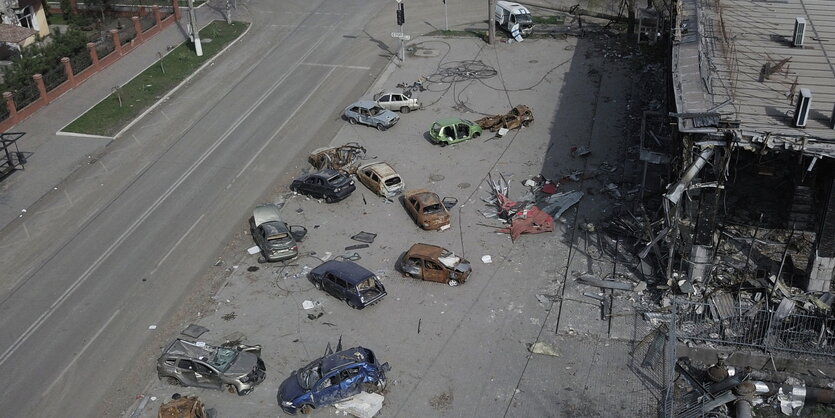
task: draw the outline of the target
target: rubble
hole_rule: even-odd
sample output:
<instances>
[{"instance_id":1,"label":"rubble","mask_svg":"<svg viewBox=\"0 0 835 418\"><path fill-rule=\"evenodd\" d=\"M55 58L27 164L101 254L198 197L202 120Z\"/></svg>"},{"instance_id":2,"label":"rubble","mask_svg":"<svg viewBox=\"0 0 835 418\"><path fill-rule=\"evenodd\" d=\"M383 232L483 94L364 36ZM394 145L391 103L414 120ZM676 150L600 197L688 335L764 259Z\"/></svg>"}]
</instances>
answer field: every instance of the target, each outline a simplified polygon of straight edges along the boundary
<instances>
[{"instance_id":1,"label":"rubble","mask_svg":"<svg viewBox=\"0 0 835 418\"><path fill-rule=\"evenodd\" d=\"M361 392L353 397L334 404L333 405L337 413L348 414L358 418L372 418L382 409L384 396L376 393Z\"/></svg>"}]
</instances>

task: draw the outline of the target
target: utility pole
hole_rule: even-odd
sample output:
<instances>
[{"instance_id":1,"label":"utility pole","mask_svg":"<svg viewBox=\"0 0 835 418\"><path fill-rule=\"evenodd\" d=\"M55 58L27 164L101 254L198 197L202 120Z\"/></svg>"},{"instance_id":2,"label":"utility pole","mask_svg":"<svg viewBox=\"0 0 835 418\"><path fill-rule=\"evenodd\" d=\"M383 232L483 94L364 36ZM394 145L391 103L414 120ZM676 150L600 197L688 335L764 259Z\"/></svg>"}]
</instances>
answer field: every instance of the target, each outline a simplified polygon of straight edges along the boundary
<instances>
[{"instance_id":1,"label":"utility pole","mask_svg":"<svg viewBox=\"0 0 835 418\"><path fill-rule=\"evenodd\" d=\"M494 20L495 8L495 0L488 0L488 21L487 19L489 29L488 33L489 33L488 45L494 45L495 41L495 24Z\"/></svg>"},{"instance_id":2,"label":"utility pole","mask_svg":"<svg viewBox=\"0 0 835 418\"><path fill-rule=\"evenodd\" d=\"M403 31L403 26L405 22L405 11L404 7L403 0L396 0L397 4L397 10L396 15L397 23L399 27L400 41L399 56L401 63L405 63L405 43Z\"/></svg>"},{"instance_id":3,"label":"utility pole","mask_svg":"<svg viewBox=\"0 0 835 418\"><path fill-rule=\"evenodd\" d=\"M193 41L196 53L198 57L203 56L202 45L199 36L197 25L196 13L193 4L193 0L188 0L189 11L191 31L191 40Z\"/></svg>"},{"instance_id":4,"label":"utility pole","mask_svg":"<svg viewBox=\"0 0 835 418\"><path fill-rule=\"evenodd\" d=\"M232 6L230 0L226 0L226 4L225 7L226 11L225 15L227 24L232 24L231 13Z\"/></svg>"},{"instance_id":5,"label":"utility pole","mask_svg":"<svg viewBox=\"0 0 835 418\"><path fill-rule=\"evenodd\" d=\"M445 31L449 31L448 23L447 4L447 0L443 0L444 7L445 11Z\"/></svg>"}]
</instances>

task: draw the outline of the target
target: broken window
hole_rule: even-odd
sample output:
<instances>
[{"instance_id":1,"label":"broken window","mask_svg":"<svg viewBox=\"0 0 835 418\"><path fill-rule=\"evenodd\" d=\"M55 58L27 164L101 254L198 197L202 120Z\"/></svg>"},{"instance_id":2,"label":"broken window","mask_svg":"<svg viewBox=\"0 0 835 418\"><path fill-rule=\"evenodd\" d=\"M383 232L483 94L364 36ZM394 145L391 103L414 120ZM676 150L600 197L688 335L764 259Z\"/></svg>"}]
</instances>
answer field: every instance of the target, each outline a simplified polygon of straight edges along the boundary
<instances>
[{"instance_id":1,"label":"broken window","mask_svg":"<svg viewBox=\"0 0 835 418\"><path fill-rule=\"evenodd\" d=\"M388 186L393 186L401 183L401 178L397 176L393 177L391 177L385 180L385 184Z\"/></svg>"},{"instance_id":2,"label":"broken window","mask_svg":"<svg viewBox=\"0 0 835 418\"><path fill-rule=\"evenodd\" d=\"M371 289L375 287L375 282L373 277L371 277L357 284L357 290L361 292Z\"/></svg>"},{"instance_id":3,"label":"broken window","mask_svg":"<svg viewBox=\"0 0 835 418\"><path fill-rule=\"evenodd\" d=\"M442 270L442 268L438 265L435 263L431 261L426 261L425 263L425 267L429 269L436 270Z\"/></svg>"},{"instance_id":4,"label":"broken window","mask_svg":"<svg viewBox=\"0 0 835 418\"><path fill-rule=\"evenodd\" d=\"M337 174L337 175L331 177L326 181L330 184L333 184L338 182L342 179L342 175L341 174Z\"/></svg>"},{"instance_id":5,"label":"broken window","mask_svg":"<svg viewBox=\"0 0 835 418\"><path fill-rule=\"evenodd\" d=\"M194 370L194 364L191 360L181 359L178 364L178 368L191 371Z\"/></svg>"},{"instance_id":6,"label":"broken window","mask_svg":"<svg viewBox=\"0 0 835 418\"><path fill-rule=\"evenodd\" d=\"M429 205L423 208L422 211L425 214L430 214L437 213L442 211L443 207L440 203L436 203L436 204Z\"/></svg>"}]
</instances>

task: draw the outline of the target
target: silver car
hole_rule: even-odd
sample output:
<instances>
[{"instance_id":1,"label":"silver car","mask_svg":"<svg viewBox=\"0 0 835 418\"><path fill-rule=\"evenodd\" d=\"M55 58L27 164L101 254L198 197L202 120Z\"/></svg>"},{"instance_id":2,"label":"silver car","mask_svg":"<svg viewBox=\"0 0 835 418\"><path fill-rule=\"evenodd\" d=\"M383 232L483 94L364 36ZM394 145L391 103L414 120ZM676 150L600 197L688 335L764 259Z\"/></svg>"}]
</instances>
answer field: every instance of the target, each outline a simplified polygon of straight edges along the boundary
<instances>
[{"instance_id":1,"label":"silver car","mask_svg":"<svg viewBox=\"0 0 835 418\"><path fill-rule=\"evenodd\" d=\"M212 346L200 341L192 342L176 338L165 350L158 360L157 368L159 379L165 379L171 384L181 386L192 386L216 389L227 389L240 395L245 395L251 392L257 384L263 382L266 376L266 371L264 363L260 357L261 349L260 345L250 346L241 344L234 347L222 347Z\"/></svg>"},{"instance_id":2,"label":"silver car","mask_svg":"<svg viewBox=\"0 0 835 418\"><path fill-rule=\"evenodd\" d=\"M352 124L359 123L374 127L381 131L383 131L395 125L399 120L399 116L393 112L379 106L376 102L367 100L356 101L345 109L342 117Z\"/></svg>"},{"instance_id":3,"label":"silver car","mask_svg":"<svg viewBox=\"0 0 835 418\"><path fill-rule=\"evenodd\" d=\"M298 247L297 242L302 240L307 232L306 228L297 225L289 226L281 220L279 208L273 204L258 205L253 211L253 215L250 219L250 229L253 239L263 254L263 261L283 261L295 258L298 254Z\"/></svg>"},{"instance_id":4,"label":"silver car","mask_svg":"<svg viewBox=\"0 0 835 418\"><path fill-rule=\"evenodd\" d=\"M406 94L387 92L383 91L373 96L378 105L386 109L394 111L399 111L402 113L407 113L413 110L417 110L422 107L422 103L415 98L413 98Z\"/></svg>"}]
</instances>

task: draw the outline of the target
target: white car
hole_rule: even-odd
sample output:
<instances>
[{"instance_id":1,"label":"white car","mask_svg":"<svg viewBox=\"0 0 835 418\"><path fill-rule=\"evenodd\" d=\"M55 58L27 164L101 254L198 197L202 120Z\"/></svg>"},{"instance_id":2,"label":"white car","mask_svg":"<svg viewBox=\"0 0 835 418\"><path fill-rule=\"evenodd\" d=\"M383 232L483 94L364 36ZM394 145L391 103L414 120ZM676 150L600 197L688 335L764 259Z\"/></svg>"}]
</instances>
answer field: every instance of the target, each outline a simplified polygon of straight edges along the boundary
<instances>
[{"instance_id":1,"label":"white car","mask_svg":"<svg viewBox=\"0 0 835 418\"><path fill-rule=\"evenodd\" d=\"M374 94L374 99L380 107L395 111L399 111L402 113L407 113L412 110L419 110L422 106L420 101L405 94L388 92L381 92L375 95Z\"/></svg>"}]
</instances>

